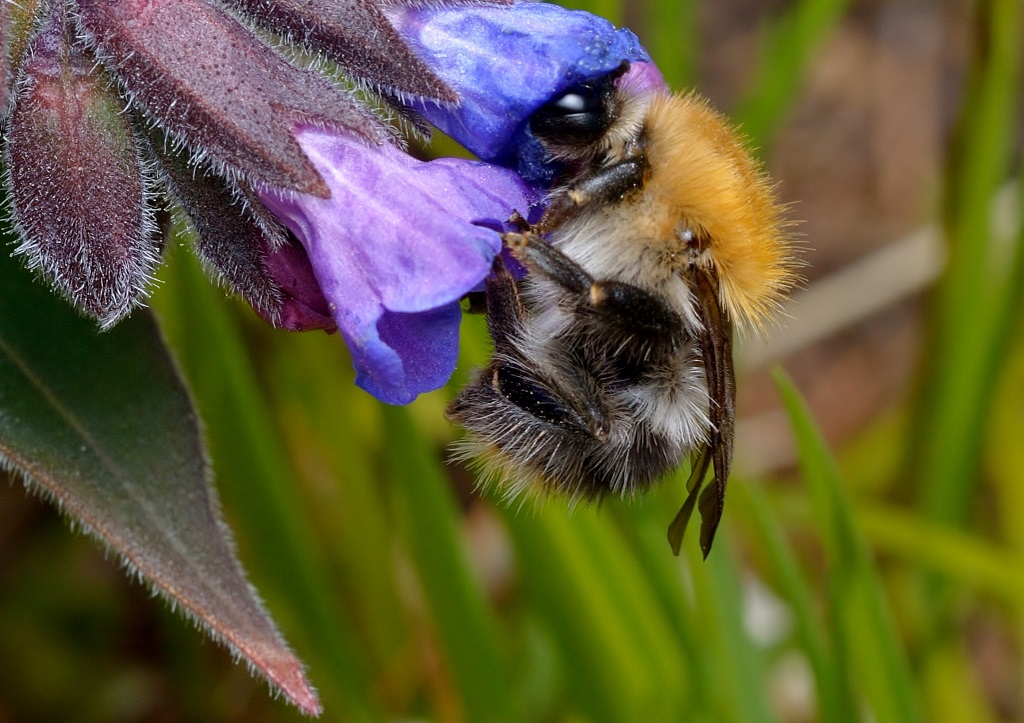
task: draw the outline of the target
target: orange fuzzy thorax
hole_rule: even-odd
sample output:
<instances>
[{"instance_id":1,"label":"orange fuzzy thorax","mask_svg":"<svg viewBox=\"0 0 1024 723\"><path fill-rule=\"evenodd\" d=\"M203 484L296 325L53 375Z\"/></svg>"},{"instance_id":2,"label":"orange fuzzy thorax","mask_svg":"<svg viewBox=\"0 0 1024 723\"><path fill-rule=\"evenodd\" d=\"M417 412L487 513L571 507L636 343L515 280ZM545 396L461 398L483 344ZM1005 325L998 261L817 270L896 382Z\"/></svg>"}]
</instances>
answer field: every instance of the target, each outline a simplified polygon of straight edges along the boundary
<instances>
[{"instance_id":1,"label":"orange fuzzy thorax","mask_svg":"<svg viewBox=\"0 0 1024 723\"><path fill-rule=\"evenodd\" d=\"M710 263L716 268L720 282L721 302L732 320L760 329L779 306L784 295L794 282L794 260L791 242L783 231L782 208L766 175L725 118L699 96L657 93L651 100L646 121L650 175L645 185L645 194L651 196L650 207L661 210L651 222L662 226L663 238L670 238L687 226L709 242L698 263Z\"/></svg>"}]
</instances>

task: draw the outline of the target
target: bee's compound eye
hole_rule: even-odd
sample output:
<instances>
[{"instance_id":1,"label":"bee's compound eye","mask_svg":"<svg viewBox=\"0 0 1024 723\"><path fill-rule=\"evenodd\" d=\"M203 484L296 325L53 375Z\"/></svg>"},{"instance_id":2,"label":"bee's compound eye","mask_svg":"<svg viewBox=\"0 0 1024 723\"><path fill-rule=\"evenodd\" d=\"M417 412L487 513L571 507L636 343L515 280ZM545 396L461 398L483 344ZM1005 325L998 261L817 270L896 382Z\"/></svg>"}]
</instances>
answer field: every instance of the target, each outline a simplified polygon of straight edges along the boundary
<instances>
[{"instance_id":1,"label":"bee's compound eye","mask_svg":"<svg viewBox=\"0 0 1024 723\"><path fill-rule=\"evenodd\" d=\"M530 127L536 137L548 146L559 147L588 146L601 139L607 131L614 118L611 107L614 90L614 78L610 76L589 83L572 86L537 110L530 120Z\"/></svg>"},{"instance_id":2,"label":"bee's compound eye","mask_svg":"<svg viewBox=\"0 0 1024 723\"><path fill-rule=\"evenodd\" d=\"M602 108L601 92L595 86L575 86L544 106L538 111L538 115L546 115L550 116L600 112Z\"/></svg>"}]
</instances>

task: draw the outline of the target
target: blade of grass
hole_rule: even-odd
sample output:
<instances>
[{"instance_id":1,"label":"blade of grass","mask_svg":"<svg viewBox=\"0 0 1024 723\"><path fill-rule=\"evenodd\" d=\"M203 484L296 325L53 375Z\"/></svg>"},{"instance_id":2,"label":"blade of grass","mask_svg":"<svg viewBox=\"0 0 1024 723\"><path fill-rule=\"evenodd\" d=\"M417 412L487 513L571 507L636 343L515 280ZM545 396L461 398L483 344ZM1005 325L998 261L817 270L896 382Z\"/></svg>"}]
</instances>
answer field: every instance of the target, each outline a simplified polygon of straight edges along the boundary
<instances>
[{"instance_id":1,"label":"blade of grass","mask_svg":"<svg viewBox=\"0 0 1024 723\"><path fill-rule=\"evenodd\" d=\"M703 561L697 545L685 546L685 553L692 571L696 605L693 614L700 625L704 663L709 669L713 686L714 714L712 719L751 723L768 723L777 719L768 700L765 683L766 679L761 652L751 640L744 621L740 566L730 537L719 532L712 553Z\"/></svg>"},{"instance_id":2,"label":"blade of grass","mask_svg":"<svg viewBox=\"0 0 1024 723\"><path fill-rule=\"evenodd\" d=\"M931 522L914 513L875 504L858 503L854 505L855 517L865 537L879 552L910 564L915 568L927 569L959 588L967 588L1015 607L1024 607L1024 578L1020 574L1024 561L1019 553L982 540L976 535ZM777 494L772 496L777 505L786 508L790 517L813 525L815 517L802 498L795 500L788 494Z\"/></svg>"},{"instance_id":3,"label":"blade of grass","mask_svg":"<svg viewBox=\"0 0 1024 723\"><path fill-rule=\"evenodd\" d=\"M744 506L754 524L751 532L757 535L760 543L758 547L766 554L786 600L791 607L795 618L798 637L816 680L819 716L822 720L836 723L853 722L860 720L860 712L842 662L835 660L815 610L816 606L814 596L787 541L763 491L754 484L734 485L738 499L733 503Z\"/></svg>"},{"instance_id":4,"label":"blade of grass","mask_svg":"<svg viewBox=\"0 0 1024 723\"><path fill-rule=\"evenodd\" d=\"M1001 512L998 516L1000 535L1013 550L1024 555L1024 526L1020 517L1024 510L1024 485L1020 484L1024 477L1024 447L1019 443L1024 435L1024 420L1021 416L1021 410L1024 406L1024 347L1018 342L999 383L986 452L986 468L991 477L998 500L996 506ZM1024 337L1019 331L1015 335L1018 340Z\"/></svg>"},{"instance_id":5,"label":"blade of grass","mask_svg":"<svg viewBox=\"0 0 1024 723\"><path fill-rule=\"evenodd\" d=\"M784 372L776 371L775 379L791 422L798 450L802 474L812 493L815 518L820 528L829 562L830 607L836 638L837 661L849 650L851 672L863 686L866 698L877 720L919 722L921 718L911 676L889 613L885 595L844 493L835 463L805 404Z\"/></svg>"},{"instance_id":6,"label":"blade of grass","mask_svg":"<svg viewBox=\"0 0 1024 723\"><path fill-rule=\"evenodd\" d=\"M575 527L585 548L589 551L591 565L597 570L604 585L604 596L615 607L620 626L626 630L646 669L647 687L642 691L643 707L647 720L670 720L679 716L685 699L686 679L686 655L674 641L671 623L658 604L643 566L616 525L614 513L609 508L625 504L616 500L597 510L597 514L582 516ZM655 553L666 558L672 558L665 548Z\"/></svg>"},{"instance_id":7,"label":"blade of grass","mask_svg":"<svg viewBox=\"0 0 1024 723\"><path fill-rule=\"evenodd\" d=\"M742 571L735 551L725 535L720 537L707 561L703 560L695 538L686 537L683 544L684 554L678 559L667 552L666 527L678 509L680 499L684 497L689 470L682 470L640 502L618 505L616 511L624 534L630 537L636 550L635 557L653 586L652 592L673 628L679 645L690 667L689 674L693 693L685 720L732 721L755 721L774 720L765 685L766 678L761 652L751 640L745 624L741 583Z\"/></svg>"},{"instance_id":8,"label":"blade of grass","mask_svg":"<svg viewBox=\"0 0 1024 723\"><path fill-rule=\"evenodd\" d=\"M755 146L764 148L792 105L806 76L809 64L814 61L815 52L836 25L849 4L849 0L799 0L761 32L762 44L755 71L747 96L738 105L732 115Z\"/></svg>"},{"instance_id":9,"label":"blade of grass","mask_svg":"<svg viewBox=\"0 0 1024 723\"><path fill-rule=\"evenodd\" d=\"M529 604L545 622L571 665L567 672L572 699L589 720L614 722L651 719L644 714L658 713L659 678L668 671L668 681L682 679L682 669L657 670L647 650L636 633L632 618L653 616L642 575L635 571L624 575L621 561L606 569L606 555L629 556L620 543L611 541L615 536L608 521L598 521L594 510L578 511L569 516L564 504L552 499L540 512L521 513L503 508L514 542ZM642 603L640 609L632 609L622 601L634 597ZM672 638L667 632L660 645ZM667 657L654 651L656 660ZM660 693L675 697L674 690Z\"/></svg>"},{"instance_id":10,"label":"blade of grass","mask_svg":"<svg viewBox=\"0 0 1024 723\"><path fill-rule=\"evenodd\" d=\"M667 553L666 527L678 509L680 498L685 497L685 483L690 471L685 469L641 501L617 505L614 510L623 535L629 538L637 562L650 585L661 612L671 629L678 647L688 667L687 688L685 692L686 707L681 719L694 720L699 714L711 715L713 693L712 672L706 667L700 641L703 622L694 614L694 603L687 586L690 577L686 561Z\"/></svg>"},{"instance_id":11,"label":"blade of grass","mask_svg":"<svg viewBox=\"0 0 1024 723\"><path fill-rule=\"evenodd\" d=\"M519 719L508 683L507 663L502 654L497 622L472 574L462 546L460 516L447 481L440 472L438 455L410 422L406 409L386 408L384 412L386 431L385 451L390 480L397 499L406 547L413 560L447 661L462 699L464 718L469 721L511 721Z\"/></svg>"},{"instance_id":12,"label":"blade of grass","mask_svg":"<svg viewBox=\"0 0 1024 723\"><path fill-rule=\"evenodd\" d=\"M979 38L980 53L967 94L948 178L946 226L950 245L949 264L937 290L931 321L931 338L917 404L912 452L907 472L910 479L917 480L920 500L932 519L960 525L968 515L987 418L1015 307L1011 302L1018 297L1024 257L1018 248L1009 251L997 249L991 227L991 203L997 189L1005 178L1015 134L1020 87L1024 8L1018 0L995 0L979 5L986 38Z\"/></svg>"},{"instance_id":13,"label":"blade of grass","mask_svg":"<svg viewBox=\"0 0 1024 723\"><path fill-rule=\"evenodd\" d=\"M967 720L973 723L996 723L997 719L991 711L989 702L977 685L978 673L976 667L963 647L962 641L950 640L929 652L923 677L922 687L929 702L928 719L934 723L962 723Z\"/></svg>"},{"instance_id":14,"label":"blade of grass","mask_svg":"<svg viewBox=\"0 0 1024 723\"><path fill-rule=\"evenodd\" d=\"M571 9L584 10L594 14L605 18L614 24L621 25L623 21L623 4L622 0L564 0L558 4Z\"/></svg>"},{"instance_id":15,"label":"blade of grass","mask_svg":"<svg viewBox=\"0 0 1024 723\"><path fill-rule=\"evenodd\" d=\"M331 567L332 589L338 590L343 603L338 606L352 621L362 647L375 670L386 670L393 664L397 651L409 641L407 614L397 588L393 521L387 507L386 491L381 482L378 463L383 436L380 404L354 386L350 360L345 353L343 342L335 335L311 333L280 336L264 359L264 374L276 417L306 491L311 526L317 531L323 555ZM388 693L388 682L377 679L376 688Z\"/></svg>"},{"instance_id":16,"label":"blade of grass","mask_svg":"<svg viewBox=\"0 0 1024 723\"><path fill-rule=\"evenodd\" d=\"M697 54L700 47L698 5L694 0L647 0L645 12L640 11L638 20L641 24L635 28L654 61L661 71L669 87L676 89L692 87L697 81Z\"/></svg>"}]
</instances>

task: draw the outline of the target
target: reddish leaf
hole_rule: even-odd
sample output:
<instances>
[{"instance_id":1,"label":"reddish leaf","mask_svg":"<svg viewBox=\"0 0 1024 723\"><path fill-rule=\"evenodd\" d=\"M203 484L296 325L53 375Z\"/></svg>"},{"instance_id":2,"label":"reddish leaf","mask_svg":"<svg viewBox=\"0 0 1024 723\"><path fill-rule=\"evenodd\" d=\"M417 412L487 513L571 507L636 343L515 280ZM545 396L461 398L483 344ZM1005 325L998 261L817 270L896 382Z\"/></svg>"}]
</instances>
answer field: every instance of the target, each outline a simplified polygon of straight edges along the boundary
<instances>
[{"instance_id":1,"label":"reddish leaf","mask_svg":"<svg viewBox=\"0 0 1024 723\"><path fill-rule=\"evenodd\" d=\"M11 77L10 45L12 28L10 15L7 3L0 1L0 116L6 117L10 99Z\"/></svg>"},{"instance_id":2,"label":"reddish leaf","mask_svg":"<svg viewBox=\"0 0 1024 723\"><path fill-rule=\"evenodd\" d=\"M231 4L249 14L255 22L289 36L332 59L352 75L396 92L449 102L457 102L457 96L420 60L408 49L375 3L370 0L229 0Z\"/></svg>"},{"instance_id":3,"label":"reddish leaf","mask_svg":"<svg viewBox=\"0 0 1024 723\"><path fill-rule=\"evenodd\" d=\"M292 137L291 128L301 122L324 125L357 134L372 142L383 142L388 134L372 114L320 76L291 65L228 14L202 0L77 0L81 25L92 38L103 58L139 106L173 135L214 162L253 181L323 197L328 195L325 184Z\"/></svg>"}]
</instances>

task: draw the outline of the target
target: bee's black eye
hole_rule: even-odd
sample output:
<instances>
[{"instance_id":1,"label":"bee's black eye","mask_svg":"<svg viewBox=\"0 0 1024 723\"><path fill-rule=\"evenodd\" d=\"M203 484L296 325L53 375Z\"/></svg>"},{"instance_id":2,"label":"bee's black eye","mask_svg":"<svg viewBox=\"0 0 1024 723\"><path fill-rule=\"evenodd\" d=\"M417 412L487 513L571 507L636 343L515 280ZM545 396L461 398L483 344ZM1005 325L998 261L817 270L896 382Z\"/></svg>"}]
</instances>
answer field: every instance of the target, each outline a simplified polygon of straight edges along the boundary
<instances>
[{"instance_id":1,"label":"bee's black eye","mask_svg":"<svg viewBox=\"0 0 1024 723\"><path fill-rule=\"evenodd\" d=\"M574 87L544 106L538 111L538 115L556 116L561 115L572 115L584 113L600 113L602 109L602 99L600 90L592 85L583 85Z\"/></svg>"},{"instance_id":2,"label":"bee's black eye","mask_svg":"<svg viewBox=\"0 0 1024 723\"><path fill-rule=\"evenodd\" d=\"M552 150L565 148L584 147L594 144L602 138L615 119L617 110L614 100L614 81L622 73L617 71L595 81L570 87L536 111L530 122L530 129L538 139Z\"/></svg>"}]
</instances>

